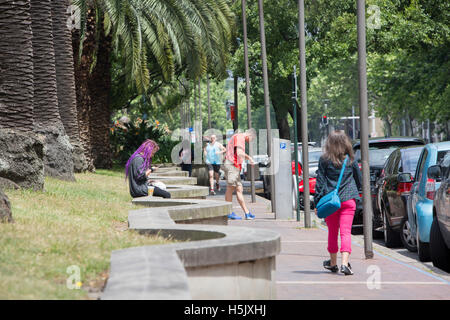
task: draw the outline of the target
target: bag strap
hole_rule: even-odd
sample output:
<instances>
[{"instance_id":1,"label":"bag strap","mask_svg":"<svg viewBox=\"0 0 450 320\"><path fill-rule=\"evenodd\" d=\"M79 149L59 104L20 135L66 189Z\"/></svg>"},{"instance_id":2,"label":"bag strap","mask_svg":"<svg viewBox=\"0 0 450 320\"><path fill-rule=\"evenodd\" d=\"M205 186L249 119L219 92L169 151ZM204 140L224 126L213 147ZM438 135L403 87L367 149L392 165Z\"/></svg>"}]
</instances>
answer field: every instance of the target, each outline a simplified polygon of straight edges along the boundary
<instances>
[{"instance_id":1,"label":"bag strap","mask_svg":"<svg viewBox=\"0 0 450 320\"><path fill-rule=\"evenodd\" d=\"M336 191L338 191L340 186L343 175L346 165L348 159L348 155L344 161L340 174L337 184L336 189Z\"/></svg>"}]
</instances>

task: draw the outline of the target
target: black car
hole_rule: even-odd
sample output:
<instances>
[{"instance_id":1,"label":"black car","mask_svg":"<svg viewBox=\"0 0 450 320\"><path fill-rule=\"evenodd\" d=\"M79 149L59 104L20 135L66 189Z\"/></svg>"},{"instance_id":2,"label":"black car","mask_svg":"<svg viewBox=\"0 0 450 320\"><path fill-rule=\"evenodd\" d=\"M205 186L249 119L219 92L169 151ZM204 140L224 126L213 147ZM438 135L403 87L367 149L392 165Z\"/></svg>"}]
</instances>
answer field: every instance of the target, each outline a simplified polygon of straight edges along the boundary
<instances>
[{"instance_id":1,"label":"black car","mask_svg":"<svg viewBox=\"0 0 450 320\"><path fill-rule=\"evenodd\" d=\"M430 233L430 254L433 265L447 272L450 272L450 152L447 152L440 165L431 166L427 172L429 177L441 182L440 186L435 193L433 204L433 220Z\"/></svg>"},{"instance_id":2,"label":"black car","mask_svg":"<svg viewBox=\"0 0 450 320\"><path fill-rule=\"evenodd\" d=\"M382 227L383 223L382 217L380 213L380 209L377 205L376 199L378 191L379 185L376 183L384 166L385 162L391 153L398 148L415 145L425 145L425 141L422 139L414 137L388 137L384 138L369 138L369 156L370 178L373 214L373 225L374 229ZM361 203L358 203L353 224L354 227L361 227L363 219ZM361 163L360 140L353 142L353 149L355 153L355 159Z\"/></svg>"},{"instance_id":3,"label":"black car","mask_svg":"<svg viewBox=\"0 0 450 320\"><path fill-rule=\"evenodd\" d=\"M415 174L416 169L420 154L424 146L413 146L395 149L387 159L377 182L379 186L378 195L378 200L383 222L384 238L387 247L396 247L402 244L409 249L415 246L414 239L409 232L403 232L403 230L408 231L408 227L407 202L413 182L412 178Z\"/></svg>"}]
</instances>

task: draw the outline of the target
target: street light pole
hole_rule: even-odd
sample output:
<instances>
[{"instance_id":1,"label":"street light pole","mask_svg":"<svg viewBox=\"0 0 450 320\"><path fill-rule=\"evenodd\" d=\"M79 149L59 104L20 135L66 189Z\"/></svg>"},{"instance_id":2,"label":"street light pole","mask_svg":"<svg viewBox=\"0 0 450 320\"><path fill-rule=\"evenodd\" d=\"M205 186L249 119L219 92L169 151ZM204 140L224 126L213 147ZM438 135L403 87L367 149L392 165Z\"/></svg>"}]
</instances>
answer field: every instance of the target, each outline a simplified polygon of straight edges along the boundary
<instances>
[{"instance_id":1,"label":"street light pole","mask_svg":"<svg viewBox=\"0 0 450 320\"><path fill-rule=\"evenodd\" d=\"M293 83L293 90L292 94L293 106L293 114L294 136L294 155L295 175L294 194L296 197L296 217L297 221L300 221L300 201L299 186L298 157L298 143L297 120L297 109L298 105L297 96L297 84L296 67L294 64Z\"/></svg>"},{"instance_id":2,"label":"street light pole","mask_svg":"<svg viewBox=\"0 0 450 320\"><path fill-rule=\"evenodd\" d=\"M274 166L272 156L272 132L271 128L270 107L269 89L268 80L267 60L266 47L265 29L264 24L264 19L263 0L258 0L259 21L260 27L260 32L261 54L263 73L264 102L265 109L265 113L267 132L267 150L268 156L271 162L270 166L271 170L269 177L270 181L270 190L271 198L272 212L275 208L275 191L273 171Z\"/></svg>"},{"instance_id":3,"label":"street light pole","mask_svg":"<svg viewBox=\"0 0 450 320\"><path fill-rule=\"evenodd\" d=\"M300 68L300 83L301 105L301 128L302 150L302 169L304 193L304 204L305 228L311 228L310 200L309 177L308 142L307 113L307 96L306 73L305 35L304 12L304 0L298 0L299 20L299 36Z\"/></svg>"},{"instance_id":4,"label":"street light pole","mask_svg":"<svg viewBox=\"0 0 450 320\"><path fill-rule=\"evenodd\" d=\"M358 52L359 86L360 123L361 129L361 139L360 143L362 167L363 189L363 217L364 239L364 247L366 260L373 258L372 237L372 218L373 214L372 210L370 188L370 171L369 166L368 143L369 128L368 119L367 79L366 60L366 44L365 21L365 0L357 0L357 30Z\"/></svg>"},{"instance_id":5,"label":"street light pole","mask_svg":"<svg viewBox=\"0 0 450 320\"><path fill-rule=\"evenodd\" d=\"M241 0L242 8L242 17L243 27L244 49L244 59L245 69L246 91L246 96L248 128L252 128L251 110L250 89L249 66L248 53L247 32L246 9L246 0ZM247 168L249 169L251 184L251 198L252 203L256 203L255 184L255 173L254 166L248 166ZM254 152L253 147L253 143L249 143L249 153L253 158Z\"/></svg>"}]
</instances>

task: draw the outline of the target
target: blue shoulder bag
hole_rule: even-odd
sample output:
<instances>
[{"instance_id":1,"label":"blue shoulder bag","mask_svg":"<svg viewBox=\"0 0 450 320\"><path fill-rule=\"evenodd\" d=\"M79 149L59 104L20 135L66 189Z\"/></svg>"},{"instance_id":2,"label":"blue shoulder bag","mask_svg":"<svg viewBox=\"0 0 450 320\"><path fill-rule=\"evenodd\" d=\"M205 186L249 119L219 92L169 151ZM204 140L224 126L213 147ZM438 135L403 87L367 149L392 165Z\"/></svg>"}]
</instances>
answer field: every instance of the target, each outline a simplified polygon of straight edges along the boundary
<instances>
[{"instance_id":1,"label":"blue shoulder bag","mask_svg":"<svg viewBox=\"0 0 450 320\"><path fill-rule=\"evenodd\" d=\"M341 202L338 193L341 182L348 158L347 156L344 161L336 187L333 191L327 194L321 198L316 206L317 210L317 214L319 218L325 218L332 214L338 210L339 210L341 206Z\"/></svg>"}]
</instances>

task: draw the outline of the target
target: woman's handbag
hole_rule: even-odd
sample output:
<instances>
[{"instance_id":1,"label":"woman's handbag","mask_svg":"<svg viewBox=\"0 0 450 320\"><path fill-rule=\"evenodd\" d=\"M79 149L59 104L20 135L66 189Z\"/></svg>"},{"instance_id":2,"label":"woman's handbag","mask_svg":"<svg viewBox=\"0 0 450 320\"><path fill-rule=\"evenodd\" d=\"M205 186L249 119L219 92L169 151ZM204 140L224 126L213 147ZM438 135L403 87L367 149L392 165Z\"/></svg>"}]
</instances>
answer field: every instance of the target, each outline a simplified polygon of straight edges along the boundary
<instances>
[{"instance_id":1,"label":"woman's handbag","mask_svg":"<svg viewBox=\"0 0 450 320\"><path fill-rule=\"evenodd\" d=\"M337 211L341 206L341 202L338 193L341 182L345 168L348 158L348 156L344 161L336 187L333 191L327 194L321 198L316 206L317 210L317 214L319 218L325 218Z\"/></svg>"}]
</instances>

